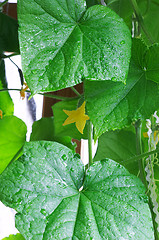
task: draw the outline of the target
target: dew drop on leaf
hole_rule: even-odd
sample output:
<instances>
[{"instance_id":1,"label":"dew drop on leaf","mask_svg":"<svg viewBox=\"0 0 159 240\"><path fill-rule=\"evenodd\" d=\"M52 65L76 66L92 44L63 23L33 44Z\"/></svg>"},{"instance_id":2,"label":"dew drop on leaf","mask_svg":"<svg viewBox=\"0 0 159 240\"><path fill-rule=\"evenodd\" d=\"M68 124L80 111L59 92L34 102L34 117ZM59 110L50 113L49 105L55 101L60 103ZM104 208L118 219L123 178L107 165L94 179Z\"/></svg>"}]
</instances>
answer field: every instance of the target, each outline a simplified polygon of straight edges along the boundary
<instances>
[{"instance_id":1,"label":"dew drop on leaf","mask_svg":"<svg viewBox=\"0 0 159 240\"><path fill-rule=\"evenodd\" d=\"M65 155L66 154L62 155L62 158L64 161L67 160L67 156Z\"/></svg>"}]
</instances>

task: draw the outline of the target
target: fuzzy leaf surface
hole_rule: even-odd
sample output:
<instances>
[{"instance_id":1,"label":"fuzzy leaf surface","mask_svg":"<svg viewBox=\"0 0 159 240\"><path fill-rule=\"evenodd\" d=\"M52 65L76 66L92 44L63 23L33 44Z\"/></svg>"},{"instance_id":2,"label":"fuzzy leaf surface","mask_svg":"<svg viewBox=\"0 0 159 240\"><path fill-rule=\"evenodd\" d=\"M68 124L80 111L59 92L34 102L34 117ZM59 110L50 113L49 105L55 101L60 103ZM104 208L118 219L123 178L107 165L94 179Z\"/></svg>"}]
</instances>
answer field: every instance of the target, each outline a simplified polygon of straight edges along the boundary
<instances>
[{"instance_id":1,"label":"fuzzy leaf surface","mask_svg":"<svg viewBox=\"0 0 159 240\"><path fill-rule=\"evenodd\" d=\"M23 71L27 83L33 94L38 92L51 91L60 89L75 85L81 82L84 77L90 80L106 80L111 79L114 81L120 81L125 82L128 71L131 49L131 38L129 30L121 18L107 7L99 5L93 6L86 10L86 4L85 0L71 0L68 5L66 0L54 1L55 2L36 0L21 0L18 2L19 30L19 34L21 50Z\"/></svg>"},{"instance_id":2,"label":"fuzzy leaf surface","mask_svg":"<svg viewBox=\"0 0 159 240\"><path fill-rule=\"evenodd\" d=\"M7 116L0 119L0 174L3 172L8 165L14 158L23 146L25 142L26 138L27 127L26 126L24 122L18 118L14 116Z\"/></svg>"},{"instance_id":3,"label":"fuzzy leaf surface","mask_svg":"<svg viewBox=\"0 0 159 240\"><path fill-rule=\"evenodd\" d=\"M151 48L147 49L145 45L141 41L136 39L133 43L132 52L132 57L128 76L126 86L121 83L117 83L110 81L101 81L96 83L88 81L85 82L85 97L86 101L87 113L95 128L95 134L97 138L103 133L109 130L121 129L126 126L129 126L132 122L140 118L143 119L149 118L159 106L159 94L157 84L149 78L149 66L148 61L150 58L150 52ZM158 69L153 69L153 74L157 82L158 76ZM156 46L156 51L159 47Z\"/></svg>"},{"instance_id":4,"label":"fuzzy leaf surface","mask_svg":"<svg viewBox=\"0 0 159 240\"><path fill-rule=\"evenodd\" d=\"M90 167L85 176L83 165L78 156L69 149L58 143L41 141L26 143L23 156L9 166L0 176L0 200L7 205L15 209L18 213L16 216L16 226L27 240L33 240L52 239L56 240L69 239L89 240L94 239L98 240L105 239L110 239L114 240L122 238L126 239L149 240L154 240L150 211L148 205L148 200L145 194L145 188L139 179L132 175L123 167L111 160L107 159L97 162ZM80 188L83 184L83 190Z\"/></svg>"}]
</instances>

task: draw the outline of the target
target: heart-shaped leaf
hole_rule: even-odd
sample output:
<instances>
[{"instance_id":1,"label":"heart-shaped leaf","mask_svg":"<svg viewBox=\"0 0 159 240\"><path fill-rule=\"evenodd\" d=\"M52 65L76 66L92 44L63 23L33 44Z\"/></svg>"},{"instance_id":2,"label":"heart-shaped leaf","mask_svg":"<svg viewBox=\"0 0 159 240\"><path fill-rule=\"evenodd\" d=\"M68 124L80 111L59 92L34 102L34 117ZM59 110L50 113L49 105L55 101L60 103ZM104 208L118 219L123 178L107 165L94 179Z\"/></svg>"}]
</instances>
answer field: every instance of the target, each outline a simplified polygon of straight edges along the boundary
<instances>
[{"instance_id":1,"label":"heart-shaped leaf","mask_svg":"<svg viewBox=\"0 0 159 240\"><path fill-rule=\"evenodd\" d=\"M16 216L16 226L27 240L33 240L52 239L56 240L63 239L77 239L81 240L86 239L122 239L153 240L154 238L150 212L144 186L138 178L128 173L126 169L113 161L108 159L97 162L90 167L85 176L83 165L76 154L66 147L58 143L46 142L43 141L39 142L34 142L26 143L23 156L9 166L0 176L0 200L7 205L15 209L18 213Z\"/></svg>"},{"instance_id":2,"label":"heart-shaped leaf","mask_svg":"<svg viewBox=\"0 0 159 240\"><path fill-rule=\"evenodd\" d=\"M127 27L123 21L115 12L104 6L99 5L93 6L86 10L86 4L85 0L81 0L77 1L73 0L69 1L64 0L51 2L48 0L43 1L39 0L20 0L18 4L19 34L24 75L29 87L33 93L56 90L75 85L81 82L84 77L90 80L106 80L111 79L114 81L120 81L125 82L129 65L131 41L130 33Z\"/></svg>"},{"instance_id":3,"label":"heart-shaped leaf","mask_svg":"<svg viewBox=\"0 0 159 240\"><path fill-rule=\"evenodd\" d=\"M24 122L18 118L14 116L7 116L0 119L0 174L1 174L12 160L16 159L20 153L21 149L23 146L25 142L26 136L27 128Z\"/></svg>"},{"instance_id":4,"label":"heart-shaped leaf","mask_svg":"<svg viewBox=\"0 0 159 240\"><path fill-rule=\"evenodd\" d=\"M148 49L140 40L134 39L132 50L132 57L128 76L126 86L121 83L115 83L111 81L101 81L96 83L88 81L85 82L85 97L86 101L87 112L95 128L95 137L99 137L103 133L109 130L121 129L126 126L129 126L132 122L140 118L145 119L149 118L159 106L159 95L158 88L157 84L149 80L149 73L148 54L151 49L152 48ZM158 74L158 68L153 75L157 78ZM153 50L155 49L158 50L158 47L154 45Z\"/></svg>"}]
</instances>

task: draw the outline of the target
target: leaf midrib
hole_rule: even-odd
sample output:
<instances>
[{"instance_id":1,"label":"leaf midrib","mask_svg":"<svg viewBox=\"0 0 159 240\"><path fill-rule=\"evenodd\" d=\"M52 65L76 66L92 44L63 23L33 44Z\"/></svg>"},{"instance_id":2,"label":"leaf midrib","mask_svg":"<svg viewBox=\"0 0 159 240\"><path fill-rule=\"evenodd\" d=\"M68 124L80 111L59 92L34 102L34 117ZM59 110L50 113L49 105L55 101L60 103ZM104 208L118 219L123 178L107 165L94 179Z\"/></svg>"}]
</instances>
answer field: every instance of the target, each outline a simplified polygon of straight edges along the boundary
<instances>
[{"instance_id":1,"label":"leaf midrib","mask_svg":"<svg viewBox=\"0 0 159 240\"><path fill-rule=\"evenodd\" d=\"M56 2L63 10L67 15L69 18L70 20L71 18L73 22L76 23L75 21L66 11L59 3L57 0L53 0L55 1L56 1ZM34 0L36 3L37 4L49 15L55 19L60 22L59 20L55 18L56 17L52 15L46 10L48 9L44 9L36 0ZM62 21L61 23L63 23Z\"/></svg>"}]
</instances>

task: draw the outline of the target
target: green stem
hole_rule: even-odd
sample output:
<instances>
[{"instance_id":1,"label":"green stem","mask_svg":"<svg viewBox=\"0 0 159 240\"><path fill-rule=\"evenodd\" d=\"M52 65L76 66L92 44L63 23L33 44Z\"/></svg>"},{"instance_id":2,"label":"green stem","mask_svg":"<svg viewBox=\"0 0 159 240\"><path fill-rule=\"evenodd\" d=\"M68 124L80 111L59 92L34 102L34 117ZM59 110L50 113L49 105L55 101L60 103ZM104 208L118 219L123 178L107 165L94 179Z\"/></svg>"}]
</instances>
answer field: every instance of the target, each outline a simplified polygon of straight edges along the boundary
<instances>
[{"instance_id":1,"label":"green stem","mask_svg":"<svg viewBox=\"0 0 159 240\"><path fill-rule=\"evenodd\" d=\"M67 100L78 99L78 97L72 97L74 98L69 97L65 97L51 94L43 93L38 93L39 95L43 95L43 96L55 99L60 100ZM0 92L9 91L21 91L21 89L13 89L3 88L5 89L0 89ZM32 93L28 90L24 91L27 92Z\"/></svg>"},{"instance_id":2,"label":"green stem","mask_svg":"<svg viewBox=\"0 0 159 240\"><path fill-rule=\"evenodd\" d=\"M155 240L158 240L157 225L155 221L155 214L153 210L153 205L150 195L150 191L149 191L147 182L145 173L144 158L140 158L138 161L140 173L140 178L145 186L149 201L149 206L151 213L152 219L154 230L154 232ZM135 123L136 135L136 148L137 154L141 154L142 152L141 134L141 121L139 120Z\"/></svg>"},{"instance_id":3,"label":"green stem","mask_svg":"<svg viewBox=\"0 0 159 240\"><path fill-rule=\"evenodd\" d=\"M66 100L64 101L69 100L77 99L80 97L65 97L51 94L43 93L37 93L46 97L47 97L59 100Z\"/></svg>"},{"instance_id":4,"label":"green stem","mask_svg":"<svg viewBox=\"0 0 159 240\"><path fill-rule=\"evenodd\" d=\"M16 56L20 54L18 53L14 53L9 55L0 54L0 57L4 58L2 59L10 58L14 56Z\"/></svg>"},{"instance_id":5,"label":"green stem","mask_svg":"<svg viewBox=\"0 0 159 240\"><path fill-rule=\"evenodd\" d=\"M136 0L130 0L134 10L136 17L137 18L140 25L143 31L147 37L150 43L153 44L154 42L148 32L145 26L142 15L141 16L140 9L138 7Z\"/></svg>"},{"instance_id":6,"label":"green stem","mask_svg":"<svg viewBox=\"0 0 159 240\"><path fill-rule=\"evenodd\" d=\"M0 3L0 8L4 6L8 1L8 0L3 1L5 2Z\"/></svg>"},{"instance_id":7,"label":"green stem","mask_svg":"<svg viewBox=\"0 0 159 240\"><path fill-rule=\"evenodd\" d=\"M141 134L141 129L142 123L141 125L141 120L139 120L135 123L136 137L136 151L137 155L141 155L142 153L142 149ZM147 183L145 173L144 160L145 159L142 158L138 159L138 164L140 172L140 175L139 176L146 188L147 188Z\"/></svg>"},{"instance_id":8,"label":"green stem","mask_svg":"<svg viewBox=\"0 0 159 240\"><path fill-rule=\"evenodd\" d=\"M91 166L93 162L92 155L92 124L90 120L88 123L88 146L89 160L89 165L88 163L89 167Z\"/></svg>"},{"instance_id":9,"label":"green stem","mask_svg":"<svg viewBox=\"0 0 159 240\"><path fill-rule=\"evenodd\" d=\"M153 154L159 153L159 149L157 149L155 150L141 154L134 157L130 158L125 161L121 161L121 163L128 163L126 162L130 163L128 162L133 162L138 160L142 158L148 157Z\"/></svg>"},{"instance_id":10,"label":"green stem","mask_svg":"<svg viewBox=\"0 0 159 240\"><path fill-rule=\"evenodd\" d=\"M71 88L76 95L80 97L81 97L81 94L73 87L71 87Z\"/></svg>"}]
</instances>

